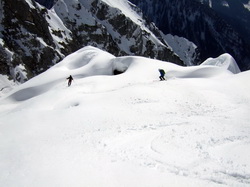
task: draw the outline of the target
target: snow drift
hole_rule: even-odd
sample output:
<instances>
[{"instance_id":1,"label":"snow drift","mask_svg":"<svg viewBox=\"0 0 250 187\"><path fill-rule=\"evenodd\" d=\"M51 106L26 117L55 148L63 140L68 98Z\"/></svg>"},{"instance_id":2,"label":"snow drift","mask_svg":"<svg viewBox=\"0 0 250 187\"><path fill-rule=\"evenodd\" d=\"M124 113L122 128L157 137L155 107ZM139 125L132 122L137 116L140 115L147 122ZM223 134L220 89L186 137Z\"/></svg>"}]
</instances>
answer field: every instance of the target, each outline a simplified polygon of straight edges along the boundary
<instances>
[{"instance_id":1,"label":"snow drift","mask_svg":"<svg viewBox=\"0 0 250 187\"><path fill-rule=\"evenodd\" d=\"M230 60L228 55L220 57L200 66L192 67L181 67L171 63L140 57L117 57L93 47L86 47L67 57L62 61L42 74L17 87L0 99L0 185L5 186L23 186L30 187L57 186L66 187L70 186L79 187L84 186L99 187L136 186L155 187L159 186L184 187L207 186L205 187L239 186L248 187L250 182L250 127L249 123L250 117L250 85L245 83L250 77L250 71L235 74L224 67L236 66L235 62ZM167 81L159 81L158 68L165 69ZM67 87L66 79L71 74L74 79L71 87ZM214 61L220 62L219 67ZM121 74L115 75L117 71Z\"/></svg>"},{"instance_id":2,"label":"snow drift","mask_svg":"<svg viewBox=\"0 0 250 187\"><path fill-rule=\"evenodd\" d=\"M234 59L228 54L221 55L220 57L213 59L212 58L207 60L199 66L183 67L170 63L150 59L142 57L116 57L106 52L96 48L90 46L83 48L68 56L62 61L44 73L36 77L19 87L18 91L14 91L9 97L16 101L21 101L26 100L41 94L49 90L60 83L69 75L74 75L72 76L80 82L83 78L101 75L111 76L116 74L115 72L123 73L126 72L125 74L115 78L105 78L107 79L117 86L115 89L126 86L128 84L156 80L158 77L158 69L160 68L165 69L167 78L205 78L234 73L239 73L240 71Z\"/></svg>"},{"instance_id":3,"label":"snow drift","mask_svg":"<svg viewBox=\"0 0 250 187\"><path fill-rule=\"evenodd\" d=\"M221 67L230 71L235 74L240 72L240 70L236 62L233 57L229 54L225 53L227 54L224 54L220 56L219 57L214 59L215 58L210 58L203 62L201 65L212 65L216 66Z\"/></svg>"}]
</instances>

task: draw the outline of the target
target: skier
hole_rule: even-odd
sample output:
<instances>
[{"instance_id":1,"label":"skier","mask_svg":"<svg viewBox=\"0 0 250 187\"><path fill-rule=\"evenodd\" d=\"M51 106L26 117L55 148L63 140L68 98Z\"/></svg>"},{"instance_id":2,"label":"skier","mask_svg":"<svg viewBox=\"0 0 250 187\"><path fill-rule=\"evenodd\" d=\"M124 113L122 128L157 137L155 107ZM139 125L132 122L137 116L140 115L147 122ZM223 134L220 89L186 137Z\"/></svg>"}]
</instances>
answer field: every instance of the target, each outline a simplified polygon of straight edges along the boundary
<instances>
[{"instance_id":1,"label":"skier","mask_svg":"<svg viewBox=\"0 0 250 187\"><path fill-rule=\"evenodd\" d=\"M68 87L71 86L72 81L73 79L73 77L71 75L67 78L65 79L68 79Z\"/></svg>"},{"instance_id":2,"label":"skier","mask_svg":"<svg viewBox=\"0 0 250 187\"><path fill-rule=\"evenodd\" d=\"M160 75L159 77L161 81L166 79L164 77L165 75L165 71L163 69L159 69Z\"/></svg>"}]
</instances>

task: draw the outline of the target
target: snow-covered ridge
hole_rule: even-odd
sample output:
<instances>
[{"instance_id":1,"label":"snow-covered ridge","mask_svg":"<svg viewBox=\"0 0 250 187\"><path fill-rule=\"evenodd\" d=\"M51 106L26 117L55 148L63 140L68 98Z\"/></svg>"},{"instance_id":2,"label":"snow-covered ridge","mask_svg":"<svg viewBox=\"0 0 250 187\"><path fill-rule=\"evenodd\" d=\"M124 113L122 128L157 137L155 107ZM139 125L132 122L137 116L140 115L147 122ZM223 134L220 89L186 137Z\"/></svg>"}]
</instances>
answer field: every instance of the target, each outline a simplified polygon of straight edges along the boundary
<instances>
[{"instance_id":1,"label":"snow-covered ridge","mask_svg":"<svg viewBox=\"0 0 250 187\"><path fill-rule=\"evenodd\" d=\"M116 57L95 47L87 46L68 56L63 60L45 72L32 79L19 87L19 89L9 96L16 101L23 101L39 95L62 84L63 80L69 75L71 75L77 79L77 82L85 81L85 78L89 78L100 75L101 76L113 76L116 71L121 73L124 72L123 74L114 78L109 77L104 78L114 83L108 84L118 86L116 87L107 86L105 89L109 88L111 90L125 87L126 85L151 81L157 79L158 75L158 68L162 68L165 69L167 78L203 78L214 77L226 74L235 73L239 73L240 71L234 59L228 54L221 55L220 57L213 59L209 59L199 66L184 67L172 64L172 63L140 57L131 56L123 57ZM102 88L95 91L106 91Z\"/></svg>"},{"instance_id":2,"label":"snow-covered ridge","mask_svg":"<svg viewBox=\"0 0 250 187\"><path fill-rule=\"evenodd\" d=\"M137 13L131 9L130 4L129 6L130 2L122 0L101 0L106 3L110 6L116 8L120 10L127 16L136 23L142 26L142 17L137 14L139 13Z\"/></svg>"},{"instance_id":3,"label":"snow-covered ridge","mask_svg":"<svg viewBox=\"0 0 250 187\"><path fill-rule=\"evenodd\" d=\"M221 67L230 71L231 71L231 72L236 74L241 72L234 58L229 54L224 54L222 55L217 58L210 58L203 62L201 65L212 65L216 66Z\"/></svg>"},{"instance_id":4,"label":"snow-covered ridge","mask_svg":"<svg viewBox=\"0 0 250 187\"><path fill-rule=\"evenodd\" d=\"M94 46L107 51L117 56L126 55L136 55L165 60L171 60L171 62L184 65L183 60L178 57L178 54L171 50L164 38L157 27L143 19L141 12L136 12L135 8L132 4L125 0L111 1L100 1L90 0L86 1L80 0L63 0L55 1L54 5L51 9L47 9L43 6L31 0L19 1L16 7L12 1L3 0L0 4L0 8L3 13L0 17L3 21L0 30L6 35L0 41L4 59L3 68L0 69L0 74L8 75L16 81L23 83L26 79L18 79L14 69L19 69L19 74L27 75L28 79L39 74L58 62L66 56L82 47L89 45ZM23 16L23 8L27 12L27 16ZM52 3L48 1L39 1L48 4ZM21 66L25 68L17 68ZM12 45L17 47L10 47Z\"/></svg>"},{"instance_id":5,"label":"snow-covered ridge","mask_svg":"<svg viewBox=\"0 0 250 187\"><path fill-rule=\"evenodd\" d=\"M223 187L234 186L248 187L250 182L250 122L250 85L245 83L250 79L250 71L235 74L226 68L236 65L229 55L225 54L215 59L209 60L201 66L189 67L183 67L167 62L134 56L116 57L102 50L88 46L77 51L43 73L17 87L0 99L0 185L5 186L45 187L43 186L78 187L88 186L95 187L139 186L152 187L162 186L181 187ZM159 67L166 71L166 81L159 81ZM71 74L74 80L69 88L66 79ZM114 75L115 71L122 74Z\"/></svg>"}]
</instances>

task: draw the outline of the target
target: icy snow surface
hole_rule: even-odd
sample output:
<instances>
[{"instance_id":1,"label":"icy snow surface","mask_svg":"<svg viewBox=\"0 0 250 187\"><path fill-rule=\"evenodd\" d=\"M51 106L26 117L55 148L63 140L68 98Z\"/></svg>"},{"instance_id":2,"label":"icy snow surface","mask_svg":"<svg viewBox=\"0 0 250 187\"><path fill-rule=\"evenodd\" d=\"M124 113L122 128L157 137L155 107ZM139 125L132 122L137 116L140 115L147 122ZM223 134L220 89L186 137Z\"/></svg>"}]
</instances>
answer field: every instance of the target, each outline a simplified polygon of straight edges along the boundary
<instances>
[{"instance_id":1,"label":"icy snow surface","mask_svg":"<svg viewBox=\"0 0 250 187\"><path fill-rule=\"evenodd\" d=\"M0 98L0 185L6 187L53 187L57 186L64 187L158 187L162 186L181 187L222 187L229 186L246 187L250 185L250 84L246 81L250 79L250 71L235 74L224 67L237 67L236 63L226 54L197 67L181 67L170 63L139 57L121 57L117 58L110 54L92 47L86 47L68 56L61 62L42 74L17 87ZM166 72L166 81L159 81L158 68L163 68ZM71 87L67 87L66 79L71 74L74 79ZM118 75L113 75L113 70L126 71Z\"/></svg>"}]
</instances>

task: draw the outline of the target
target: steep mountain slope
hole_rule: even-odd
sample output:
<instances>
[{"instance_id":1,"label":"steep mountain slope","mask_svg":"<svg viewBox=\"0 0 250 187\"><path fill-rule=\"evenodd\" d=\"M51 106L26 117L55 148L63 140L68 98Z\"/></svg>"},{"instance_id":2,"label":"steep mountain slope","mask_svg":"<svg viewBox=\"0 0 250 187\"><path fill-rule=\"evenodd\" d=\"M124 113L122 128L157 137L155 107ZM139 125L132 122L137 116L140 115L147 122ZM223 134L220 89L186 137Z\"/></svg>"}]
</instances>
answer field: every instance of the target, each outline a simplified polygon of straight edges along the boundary
<instances>
[{"instance_id":1,"label":"steep mountain slope","mask_svg":"<svg viewBox=\"0 0 250 187\"><path fill-rule=\"evenodd\" d=\"M170 33L174 35L182 36L195 43L200 51L201 55L201 60L204 60L209 57L215 57L226 52L231 54L236 60L242 70L250 69L250 57L249 46L244 38L244 35L240 35L233 26L229 22L224 20L219 14L209 7L195 0L129 0L139 6L142 10L156 25L159 29L165 33ZM232 15L239 16L237 7L232 6L233 12L231 12ZM240 18L244 20L245 16ZM236 10L237 14L234 14Z\"/></svg>"},{"instance_id":2,"label":"steep mountain slope","mask_svg":"<svg viewBox=\"0 0 250 187\"><path fill-rule=\"evenodd\" d=\"M250 2L249 0L236 0L238 1L230 0L199 0L204 4L205 4L214 10L229 23L233 26L233 27L241 36L243 38L249 43L250 41Z\"/></svg>"},{"instance_id":3,"label":"steep mountain slope","mask_svg":"<svg viewBox=\"0 0 250 187\"><path fill-rule=\"evenodd\" d=\"M9 75L16 81L23 82L29 78L45 70L64 57L63 51L64 45L70 45L71 39L71 33L56 16L53 12L49 12L38 4L31 0L24 1L2 0L0 6L4 16L1 18L0 33L0 57L1 55L0 61L2 66L1 71L2 74ZM48 20L53 19L55 24L50 25Z\"/></svg>"},{"instance_id":4,"label":"steep mountain slope","mask_svg":"<svg viewBox=\"0 0 250 187\"><path fill-rule=\"evenodd\" d=\"M0 18L1 25L0 26L0 73L11 76L16 81L22 82L44 71L62 59L67 55L86 45L90 45L98 47L107 51L117 56L122 55L137 55L164 60L183 65L185 61L192 64L196 59L196 46L185 40L186 45L191 49L189 55L182 55L182 59L173 51L166 40L166 36L158 30L158 28L153 24L144 20L138 13L136 7L124 0L120 0L124 6L120 7L110 5L107 1L91 0L87 1L77 0L73 1L69 0L56 0L53 9L48 9L32 0L19 1L9 0L2 0L0 4L0 10L4 13ZM50 7L52 1L38 1ZM175 37L171 42L179 43ZM185 54L181 48L179 54Z\"/></svg>"}]
</instances>

